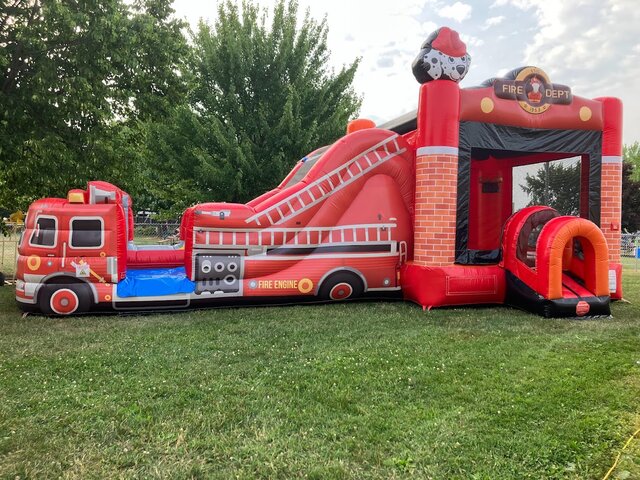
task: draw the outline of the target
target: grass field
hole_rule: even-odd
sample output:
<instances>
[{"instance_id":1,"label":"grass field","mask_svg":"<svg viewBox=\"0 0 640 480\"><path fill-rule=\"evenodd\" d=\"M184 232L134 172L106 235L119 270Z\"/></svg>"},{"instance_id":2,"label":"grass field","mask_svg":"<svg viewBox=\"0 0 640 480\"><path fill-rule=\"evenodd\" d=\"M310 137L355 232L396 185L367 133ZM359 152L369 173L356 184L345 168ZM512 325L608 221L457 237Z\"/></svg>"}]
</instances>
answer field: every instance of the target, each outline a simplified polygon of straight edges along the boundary
<instances>
[{"instance_id":1,"label":"grass field","mask_svg":"<svg viewBox=\"0 0 640 480\"><path fill-rule=\"evenodd\" d=\"M0 288L0 478L293 478L378 478L491 479L602 478L623 443L640 423L640 274L629 273L625 280L626 295L634 304L615 303L613 319L592 321L546 320L506 308L442 309L426 313L414 305L397 302L214 310L149 316L111 316L58 319L19 316L9 287ZM633 442L611 478L640 478L640 441Z\"/></svg>"}]
</instances>

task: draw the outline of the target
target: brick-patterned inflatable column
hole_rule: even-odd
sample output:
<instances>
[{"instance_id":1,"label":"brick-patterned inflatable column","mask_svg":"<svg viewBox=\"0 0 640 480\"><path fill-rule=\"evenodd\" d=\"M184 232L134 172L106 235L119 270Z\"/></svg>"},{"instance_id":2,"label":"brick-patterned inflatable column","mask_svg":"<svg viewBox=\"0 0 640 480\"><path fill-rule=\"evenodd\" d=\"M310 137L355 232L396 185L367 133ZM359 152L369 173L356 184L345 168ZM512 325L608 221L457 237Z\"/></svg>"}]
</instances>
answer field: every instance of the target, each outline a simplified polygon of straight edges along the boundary
<instances>
[{"instance_id":1,"label":"brick-patterned inflatable column","mask_svg":"<svg viewBox=\"0 0 640 480\"><path fill-rule=\"evenodd\" d=\"M603 130L601 180L601 203L600 226L609 247L610 281L611 298L616 299L622 298L621 272L622 273L620 244L621 240L622 183L622 102L616 98L607 97L596 99L602 102L604 123Z\"/></svg>"},{"instance_id":2,"label":"brick-patterned inflatable column","mask_svg":"<svg viewBox=\"0 0 640 480\"><path fill-rule=\"evenodd\" d=\"M601 183L601 212L600 225L608 244L609 250L609 262L614 263L620 263L621 212L622 208L622 102L616 98L600 98L603 105L604 128L603 133Z\"/></svg>"},{"instance_id":3,"label":"brick-patterned inflatable column","mask_svg":"<svg viewBox=\"0 0 640 480\"><path fill-rule=\"evenodd\" d=\"M451 147L422 147L418 149L416 161L416 198L414 240L414 261L415 265L434 266L440 266L451 265L454 261L456 228L457 184L457 177L458 159L457 154L446 154L455 150Z\"/></svg>"},{"instance_id":4,"label":"brick-patterned inflatable column","mask_svg":"<svg viewBox=\"0 0 640 480\"><path fill-rule=\"evenodd\" d=\"M453 264L455 251L458 161L459 109L459 88L456 83L446 80L438 80L424 84L421 88L418 115L418 130L416 160L416 191L414 241L414 264L424 266L444 266Z\"/></svg>"},{"instance_id":5,"label":"brick-patterned inflatable column","mask_svg":"<svg viewBox=\"0 0 640 480\"><path fill-rule=\"evenodd\" d=\"M609 261L612 263L620 263L621 259L620 250L621 230L621 215L622 201L621 194L622 162L620 156L603 156L601 183L601 228L607 241L609 249Z\"/></svg>"}]
</instances>

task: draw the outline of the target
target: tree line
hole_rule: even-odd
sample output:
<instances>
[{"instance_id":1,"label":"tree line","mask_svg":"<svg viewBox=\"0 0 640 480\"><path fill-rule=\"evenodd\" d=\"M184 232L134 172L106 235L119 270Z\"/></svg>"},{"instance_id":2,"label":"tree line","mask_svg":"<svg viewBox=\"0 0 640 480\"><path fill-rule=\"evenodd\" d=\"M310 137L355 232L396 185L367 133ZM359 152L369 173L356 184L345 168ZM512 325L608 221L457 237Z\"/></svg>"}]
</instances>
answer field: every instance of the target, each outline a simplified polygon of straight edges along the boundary
<instances>
[{"instance_id":1,"label":"tree line","mask_svg":"<svg viewBox=\"0 0 640 480\"><path fill-rule=\"evenodd\" d=\"M300 156L343 135L346 122L359 110L360 100L351 86L357 66L357 60L336 72L328 68L327 23L306 16L299 22L297 1L281 1L269 12L248 0L239 5L229 0L219 3L214 25L201 22L194 31L174 15L172 0L68 0L9 0L0 7L0 204L5 212L27 207L35 198L64 195L69 188L82 187L90 178L111 181L130 193L138 207L174 216L196 201L244 201L275 186Z\"/></svg>"}]
</instances>

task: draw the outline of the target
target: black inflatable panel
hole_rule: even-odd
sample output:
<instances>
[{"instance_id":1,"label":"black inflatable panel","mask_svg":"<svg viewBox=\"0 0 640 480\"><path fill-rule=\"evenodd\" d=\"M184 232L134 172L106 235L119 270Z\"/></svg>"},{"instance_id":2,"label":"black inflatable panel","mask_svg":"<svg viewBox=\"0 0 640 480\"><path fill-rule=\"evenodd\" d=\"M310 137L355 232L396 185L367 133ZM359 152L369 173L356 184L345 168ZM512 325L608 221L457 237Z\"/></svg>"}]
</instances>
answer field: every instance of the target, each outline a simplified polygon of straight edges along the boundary
<instances>
[{"instance_id":1,"label":"black inflatable panel","mask_svg":"<svg viewBox=\"0 0 640 480\"><path fill-rule=\"evenodd\" d=\"M554 300L546 299L528 286L512 273L506 270L506 298L505 303L516 308L532 312L540 315L546 318L585 318L606 316L610 316L610 300L609 296L594 296L578 298L566 298ZM577 312L579 302L586 302L589 307L588 313L579 316Z\"/></svg>"}]
</instances>

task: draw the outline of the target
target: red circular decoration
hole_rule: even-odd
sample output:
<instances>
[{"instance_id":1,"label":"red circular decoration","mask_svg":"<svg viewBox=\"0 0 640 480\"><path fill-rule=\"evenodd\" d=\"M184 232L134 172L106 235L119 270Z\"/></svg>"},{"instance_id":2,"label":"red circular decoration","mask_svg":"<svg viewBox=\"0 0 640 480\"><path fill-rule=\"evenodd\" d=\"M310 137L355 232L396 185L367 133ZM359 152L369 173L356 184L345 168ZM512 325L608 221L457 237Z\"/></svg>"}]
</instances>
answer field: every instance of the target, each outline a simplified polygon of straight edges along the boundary
<instances>
[{"instance_id":1,"label":"red circular decoration","mask_svg":"<svg viewBox=\"0 0 640 480\"><path fill-rule=\"evenodd\" d=\"M60 315L68 315L73 313L78 309L79 301L77 294L73 290L64 288L54 292L50 299L50 307L53 312Z\"/></svg>"},{"instance_id":2,"label":"red circular decoration","mask_svg":"<svg viewBox=\"0 0 640 480\"><path fill-rule=\"evenodd\" d=\"M331 299L336 300L341 300L349 298L353 292L353 288L347 282L343 282L335 285L331 290L329 295Z\"/></svg>"},{"instance_id":3,"label":"red circular decoration","mask_svg":"<svg viewBox=\"0 0 640 480\"><path fill-rule=\"evenodd\" d=\"M589 312L590 308L589 304L585 301L579 301L577 305L576 306L576 315L580 316L584 316L585 315Z\"/></svg>"}]
</instances>

